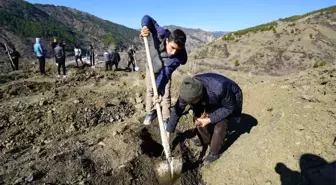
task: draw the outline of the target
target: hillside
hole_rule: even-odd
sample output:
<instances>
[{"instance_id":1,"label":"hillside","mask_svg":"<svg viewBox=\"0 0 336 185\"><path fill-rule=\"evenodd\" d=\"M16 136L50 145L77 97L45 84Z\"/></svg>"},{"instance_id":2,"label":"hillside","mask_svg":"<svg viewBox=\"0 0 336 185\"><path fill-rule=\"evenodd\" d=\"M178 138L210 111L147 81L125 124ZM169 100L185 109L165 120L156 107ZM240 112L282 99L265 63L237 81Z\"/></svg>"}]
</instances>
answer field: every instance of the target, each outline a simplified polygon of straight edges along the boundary
<instances>
[{"instance_id":1,"label":"hillside","mask_svg":"<svg viewBox=\"0 0 336 185\"><path fill-rule=\"evenodd\" d=\"M239 31L228 34L220 39L210 43L193 52L191 55L195 62L201 65L209 65L209 62L205 63L202 60L206 58L212 65L222 68L252 72L253 73L266 73L276 75L286 74L311 67L317 67L329 63L335 63L336 59L336 6L308 13L304 15L291 17Z\"/></svg>"},{"instance_id":2,"label":"hillside","mask_svg":"<svg viewBox=\"0 0 336 185\"><path fill-rule=\"evenodd\" d=\"M0 0L0 24L1 28L0 33L0 42L4 42L16 46L18 50L25 54L30 54L32 49L31 48L35 37L41 37L45 41L44 45L48 46L54 36L65 41L71 49L74 44L79 43L86 46L90 43L94 43L98 48L107 47L112 47L116 45L121 47L125 47L131 44L136 44L139 32L136 30L101 19L87 13L70 8L60 6L48 5L34 4L21 0L13 0L9 1L5 0Z\"/></svg>"},{"instance_id":3,"label":"hillside","mask_svg":"<svg viewBox=\"0 0 336 185\"><path fill-rule=\"evenodd\" d=\"M186 33L187 37L187 41L186 46L187 52L190 52L210 42L215 40L220 37L228 33L229 32L221 32L223 31L213 32L206 31L199 29L188 28L172 25L168 25L170 26L164 26L165 28L170 30L181 29Z\"/></svg>"}]
</instances>

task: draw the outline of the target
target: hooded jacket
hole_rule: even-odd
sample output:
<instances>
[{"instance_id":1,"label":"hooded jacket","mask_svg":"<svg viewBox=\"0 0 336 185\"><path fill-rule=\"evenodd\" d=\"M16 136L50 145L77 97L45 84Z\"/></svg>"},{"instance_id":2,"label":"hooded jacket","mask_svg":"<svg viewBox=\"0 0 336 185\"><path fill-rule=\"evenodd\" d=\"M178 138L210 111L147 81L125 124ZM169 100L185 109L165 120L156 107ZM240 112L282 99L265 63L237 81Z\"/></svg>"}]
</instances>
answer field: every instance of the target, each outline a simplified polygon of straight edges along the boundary
<instances>
[{"instance_id":1,"label":"hooded jacket","mask_svg":"<svg viewBox=\"0 0 336 185\"><path fill-rule=\"evenodd\" d=\"M42 44L41 45L41 40L40 38L36 38L36 42L33 47L35 53L37 57L44 57L45 55Z\"/></svg>"}]
</instances>

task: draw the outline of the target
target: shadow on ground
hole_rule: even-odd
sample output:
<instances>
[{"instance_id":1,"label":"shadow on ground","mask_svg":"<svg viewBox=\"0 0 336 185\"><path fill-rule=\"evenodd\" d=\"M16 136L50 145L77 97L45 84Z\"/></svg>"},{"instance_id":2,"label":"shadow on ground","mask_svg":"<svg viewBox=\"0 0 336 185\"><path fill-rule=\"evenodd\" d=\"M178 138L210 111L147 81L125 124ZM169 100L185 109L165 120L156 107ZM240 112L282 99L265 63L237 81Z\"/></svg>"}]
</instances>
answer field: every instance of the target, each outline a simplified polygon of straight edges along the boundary
<instances>
[{"instance_id":1,"label":"shadow on ground","mask_svg":"<svg viewBox=\"0 0 336 185\"><path fill-rule=\"evenodd\" d=\"M282 185L299 185L297 184L304 185L336 185L336 161L329 163L324 159L319 156L312 154L303 154L300 159L300 168L301 174L300 172L289 169L286 165L282 163L278 163L275 168L275 170L280 176L281 181Z\"/></svg>"}]
</instances>

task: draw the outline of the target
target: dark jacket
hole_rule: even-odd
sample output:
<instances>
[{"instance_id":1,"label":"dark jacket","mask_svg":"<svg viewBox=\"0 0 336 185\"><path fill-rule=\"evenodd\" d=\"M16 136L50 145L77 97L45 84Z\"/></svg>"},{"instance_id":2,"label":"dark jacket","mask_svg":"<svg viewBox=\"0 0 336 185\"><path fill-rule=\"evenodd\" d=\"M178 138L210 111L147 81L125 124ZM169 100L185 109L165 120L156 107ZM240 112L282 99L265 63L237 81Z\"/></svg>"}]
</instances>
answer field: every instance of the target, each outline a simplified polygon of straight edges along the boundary
<instances>
[{"instance_id":1,"label":"dark jacket","mask_svg":"<svg viewBox=\"0 0 336 185\"><path fill-rule=\"evenodd\" d=\"M134 54L136 53L134 49L129 49L127 52L128 56L128 60L131 61L135 60L134 59Z\"/></svg>"},{"instance_id":2,"label":"dark jacket","mask_svg":"<svg viewBox=\"0 0 336 185\"><path fill-rule=\"evenodd\" d=\"M206 73L204 74L197 75L193 78L200 80L204 87L204 94L202 99L198 103L194 105L190 105L190 107L193 111L195 116L200 117L202 113L208 113L212 124L215 124L231 117L240 117L242 110L242 105L243 97L242 92L240 88L236 83L229 79L221 75L212 73ZM184 111L187 105L187 104L183 99L179 97L177 102L175 105L170 117L170 119L166 129L169 132L174 132L178 122Z\"/></svg>"},{"instance_id":3,"label":"dark jacket","mask_svg":"<svg viewBox=\"0 0 336 185\"><path fill-rule=\"evenodd\" d=\"M183 49L173 56L166 56L167 60L166 62L163 62L163 66L159 71L156 80L156 84L159 94L163 95L164 94L165 86L171 78L173 72L182 64L182 65L186 64L187 60L187 53L185 49L183 47ZM147 26L151 33L158 52L159 52L163 51L159 48L161 44L161 46L165 46L165 41L169 36L171 34L170 31L159 26L159 24L151 17L147 15L145 15L142 20L142 27ZM159 45L156 44L159 40ZM162 59L163 55L159 57Z\"/></svg>"},{"instance_id":4,"label":"dark jacket","mask_svg":"<svg viewBox=\"0 0 336 185\"><path fill-rule=\"evenodd\" d=\"M65 53L64 48L59 45L57 45L54 49L56 59L65 59Z\"/></svg>"},{"instance_id":5,"label":"dark jacket","mask_svg":"<svg viewBox=\"0 0 336 185\"><path fill-rule=\"evenodd\" d=\"M56 42L52 42L51 46L53 50L55 49L58 43Z\"/></svg>"},{"instance_id":6,"label":"dark jacket","mask_svg":"<svg viewBox=\"0 0 336 185\"><path fill-rule=\"evenodd\" d=\"M114 51L110 54L110 61L113 63L119 63L120 59L120 56L118 52Z\"/></svg>"},{"instance_id":7,"label":"dark jacket","mask_svg":"<svg viewBox=\"0 0 336 185\"><path fill-rule=\"evenodd\" d=\"M19 52L17 51L12 51L11 50L10 55L13 61L14 60L18 60L21 56Z\"/></svg>"}]
</instances>

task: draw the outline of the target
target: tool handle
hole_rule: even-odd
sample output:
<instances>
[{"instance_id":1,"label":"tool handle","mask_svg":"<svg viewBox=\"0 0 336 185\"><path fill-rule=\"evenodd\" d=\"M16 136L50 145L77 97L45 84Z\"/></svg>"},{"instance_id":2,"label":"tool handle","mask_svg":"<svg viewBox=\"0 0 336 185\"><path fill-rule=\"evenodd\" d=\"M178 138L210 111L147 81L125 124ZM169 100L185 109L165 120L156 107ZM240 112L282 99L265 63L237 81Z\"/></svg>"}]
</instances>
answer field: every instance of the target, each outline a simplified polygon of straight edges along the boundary
<instances>
[{"instance_id":1,"label":"tool handle","mask_svg":"<svg viewBox=\"0 0 336 185\"><path fill-rule=\"evenodd\" d=\"M159 122L160 132L162 143L166 157L169 163L171 163L171 157L170 148L166 132L164 128L162 115L161 108L159 103L156 103L156 107L158 120ZM148 39L147 37L143 37L144 39L145 46L147 59L148 63L148 66L150 74L151 82L154 94L154 97L158 97L158 92L156 87L156 83L153 69L153 65L152 62L149 48Z\"/></svg>"}]
</instances>

